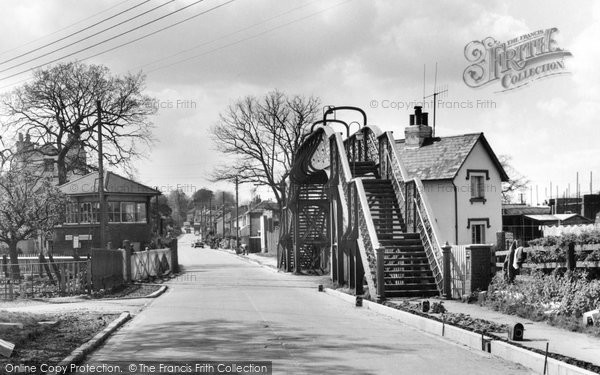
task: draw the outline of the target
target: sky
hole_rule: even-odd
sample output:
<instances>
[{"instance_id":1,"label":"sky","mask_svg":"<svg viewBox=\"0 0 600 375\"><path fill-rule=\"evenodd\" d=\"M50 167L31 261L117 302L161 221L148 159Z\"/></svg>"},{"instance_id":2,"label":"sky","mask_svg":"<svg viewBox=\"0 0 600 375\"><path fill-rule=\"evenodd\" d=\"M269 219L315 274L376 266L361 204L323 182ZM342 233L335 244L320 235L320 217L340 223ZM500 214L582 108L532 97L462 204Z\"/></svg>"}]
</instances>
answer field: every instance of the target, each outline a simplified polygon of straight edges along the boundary
<instances>
[{"instance_id":1,"label":"sky","mask_svg":"<svg viewBox=\"0 0 600 375\"><path fill-rule=\"evenodd\" d=\"M28 80L30 73L8 76L72 53L65 61L72 59L108 66L114 74L143 71L146 75L146 93L157 98L162 107L152 119L156 143L148 150L146 158L137 162L137 180L166 192L179 188L188 194L202 187L233 190L231 184L213 184L209 179L213 167L225 160L210 138L210 129L227 106L248 95L261 96L275 89L291 95L318 96L323 105L351 105L366 109L369 123L394 132L396 139L402 138L415 102L434 92L434 80L439 90L447 89L436 110L436 136L483 132L496 154L511 156L513 168L531 180L531 190L523 193L526 200L536 204L549 197L550 183L562 195L568 186L574 195L577 171L582 193L589 193L591 171L593 192L600 190L600 155L598 121L600 114L600 70L596 69L600 56L600 2L580 1L567 7L563 1L472 1L266 0L205 0L193 5L194 0L122 0L92 1L70 0L3 0L1 5L0 54L1 61L65 36L137 4L143 5L77 36L84 36L165 3L166 5L86 41L0 74L0 96ZM490 37L501 43L541 30L554 29L554 45L572 54L562 58L561 74L533 80L516 89L505 91L498 80L476 88L468 86L462 76L470 63L464 55L467 44ZM199 16L108 53L99 53L195 15ZM139 25L139 29L81 52L76 52ZM188 5L192 6L147 26L142 24ZM242 198L248 198L253 186L241 186ZM3 69L24 59L0 65ZM268 196L267 191L257 191L262 196Z\"/></svg>"}]
</instances>

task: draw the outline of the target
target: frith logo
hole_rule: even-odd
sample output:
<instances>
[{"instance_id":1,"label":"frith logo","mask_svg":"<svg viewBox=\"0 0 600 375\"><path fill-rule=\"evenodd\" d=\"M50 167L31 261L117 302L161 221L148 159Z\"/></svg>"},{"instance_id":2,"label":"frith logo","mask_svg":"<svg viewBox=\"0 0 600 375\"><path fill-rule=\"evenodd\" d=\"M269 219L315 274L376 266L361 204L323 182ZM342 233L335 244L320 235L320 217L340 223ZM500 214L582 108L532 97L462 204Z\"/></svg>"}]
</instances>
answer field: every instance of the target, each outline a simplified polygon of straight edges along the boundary
<instances>
[{"instance_id":1,"label":"frith logo","mask_svg":"<svg viewBox=\"0 0 600 375\"><path fill-rule=\"evenodd\" d=\"M569 73L565 67L564 57L572 56L570 52L558 47L554 37L558 31L557 27L544 30L540 30L515 38L503 43L497 41L491 37L486 38L481 41L472 41L465 47L464 54L467 60L472 64L467 67L463 74L463 80L469 87L477 88L498 81L502 87L501 91L506 91L526 85L534 80L550 76Z\"/></svg>"}]
</instances>

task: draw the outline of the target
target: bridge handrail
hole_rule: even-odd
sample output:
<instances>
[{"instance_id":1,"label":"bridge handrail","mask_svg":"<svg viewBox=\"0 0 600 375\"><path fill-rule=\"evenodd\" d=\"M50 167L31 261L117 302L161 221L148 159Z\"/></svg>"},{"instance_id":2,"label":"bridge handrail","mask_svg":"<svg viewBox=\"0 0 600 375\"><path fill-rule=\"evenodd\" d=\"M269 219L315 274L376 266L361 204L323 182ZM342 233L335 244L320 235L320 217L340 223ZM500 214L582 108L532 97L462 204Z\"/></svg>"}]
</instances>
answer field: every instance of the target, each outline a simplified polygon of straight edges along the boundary
<instances>
[{"instance_id":1,"label":"bridge handrail","mask_svg":"<svg viewBox=\"0 0 600 375\"><path fill-rule=\"evenodd\" d=\"M439 229L435 220L421 180L417 177L409 178L407 171L398 154L392 132L388 131L380 135L379 139L380 145L380 156L390 163L391 172L386 175L392 179L392 184L400 205L405 220L415 220L416 217L410 218L410 205L414 204L414 214L418 217L419 221L415 227L423 241L426 253L431 265L438 289L441 291L443 286L442 254L441 245L439 241ZM414 195L411 200L407 198L406 189L409 184L414 186ZM397 177L399 171L401 180Z\"/></svg>"}]
</instances>

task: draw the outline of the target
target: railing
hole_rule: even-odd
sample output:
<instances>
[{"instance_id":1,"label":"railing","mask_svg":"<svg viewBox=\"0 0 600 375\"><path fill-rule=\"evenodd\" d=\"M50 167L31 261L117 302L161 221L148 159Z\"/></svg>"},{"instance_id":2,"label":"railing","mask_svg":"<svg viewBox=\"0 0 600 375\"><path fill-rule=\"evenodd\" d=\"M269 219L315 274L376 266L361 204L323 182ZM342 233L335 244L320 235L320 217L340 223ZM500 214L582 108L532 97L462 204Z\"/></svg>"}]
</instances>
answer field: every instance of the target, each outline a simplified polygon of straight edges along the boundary
<instances>
[{"instance_id":1,"label":"railing","mask_svg":"<svg viewBox=\"0 0 600 375\"><path fill-rule=\"evenodd\" d=\"M358 234L364 246L364 251L369 267L364 269L370 273L374 286L374 290L376 290L376 285L375 280L377 280L376 274L377 266L376 251L380 246L377 234L373 222L367 200L363 184L361 179L354 179L354 190L356 198L356 208L358 216L355 222L358 226ZM376 293L371 295L375 297Z\"/></svg>"},{"instance_id":2,"label":"railing","mask_svg":"<svg viewBox=\"0 0 600 375\"><path fill-rule=\"evenodd\" d=\"M412 230L419 233L439 291L442 292L443 282L442 255L441 244L439 240L439 231L426 197L421 180L417 177L410 179L406 170L400 160L395 147L395 141L390 131L379 135L380 173L382 177L391 180L408 231Z\"/></svg>"},{"instance_id":3,"label":"railing","mask_svg":"<svg viewBox=\"0 0 600 375\"><path fill-rule=\"evenodd\" d=\"M343 218L344 222L355 228L359 238L358 245L362 260L364 270L370 277L366 277L370 295L376 296L376 255L375 251L379 247L379 243L374 225L370 215L370 212L362 180L358 179L353 179L346 151L340 133L334 133L330 138L332 167L332 183L337 184L342 188L338 189L340 197L340 202L348 202L349 212L343 212L349 217ZM345 228L348 233L353 228ZM340 157L343 153L346 157Z\"/></svg>"},{"instance_id":4,"label":"railing","mask_svg":"<svg viewBox=\"0 0 600 375\"><path fill-rule=\"evenodd\" d=\"M27 262L21 263L20 261L18 266L9 264L3 264L0 276L0 299L9 300L17 298L33 298L52 297L85 293L89 288L91 284L90 273L90 260L83 260L81 261Z\"/></svg>"},{"instance_id":5,"label":"railing","mask_svg":"<svg viewBox=\"0 0 600 375\"><path fill-rule=\"evenodd\" d=\"M427 257L431 266L434 277L439 290L442 291L443 285L442 253L438 235L439 231L433 217L431 208L429 206L424 193L424 188L419 178L413 178L417 193L414 198L416 216L418 216L417 224L417 228L423 243Z\"/></svg>"}]
</instances>

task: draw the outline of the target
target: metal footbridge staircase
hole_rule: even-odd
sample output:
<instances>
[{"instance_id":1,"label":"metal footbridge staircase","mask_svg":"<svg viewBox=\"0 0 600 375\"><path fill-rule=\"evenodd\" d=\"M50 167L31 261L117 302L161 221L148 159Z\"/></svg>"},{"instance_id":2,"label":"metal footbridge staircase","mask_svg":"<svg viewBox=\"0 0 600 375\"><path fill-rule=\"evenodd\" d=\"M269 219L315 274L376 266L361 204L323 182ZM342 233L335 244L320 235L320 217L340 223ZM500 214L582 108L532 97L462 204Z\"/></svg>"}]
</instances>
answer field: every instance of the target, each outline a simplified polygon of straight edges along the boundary
<instances>
[{"instance_id":1,"label":"metal footbridge staircase","mask_svg":"<svg viewBox=\"0 0 600 375\"><path fill-rule=\"evenodd\" d=\"M357 295L363 295L365 283L370 297L381 300L388 297L429 296L441 294L443 285L442 254L437 227L421 181L414 177L410 178L395 148L396 143L391 132L382 132L375 126L367 125L366 115L361 109L353 107L329 107L324 113L323 119L314 124L311 133L297 150L291 172L288 198L283 217L283 231L280 242L281 248L278 264L281 269L296 273L329 271L335 284L351 287ZM327 118L337 111L359 111L364 121L356 132L349 134L349 125L342 120ZM346 134L334 131L340 124L344 126Z\"/></svg>"}]
</instances>

